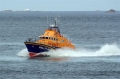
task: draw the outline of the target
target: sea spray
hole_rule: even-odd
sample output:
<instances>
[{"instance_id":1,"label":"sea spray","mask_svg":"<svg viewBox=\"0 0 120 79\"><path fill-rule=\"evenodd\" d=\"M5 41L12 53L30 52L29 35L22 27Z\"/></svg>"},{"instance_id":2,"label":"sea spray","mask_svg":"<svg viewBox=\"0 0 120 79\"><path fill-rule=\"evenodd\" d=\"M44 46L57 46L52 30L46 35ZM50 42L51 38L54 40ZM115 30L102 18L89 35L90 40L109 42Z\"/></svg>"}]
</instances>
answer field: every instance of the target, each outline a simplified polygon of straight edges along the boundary
<instances>
[{"instance_id":1,"label":"sea spray","mask_svg":"<svg viewBox=\"0 0 120 79\"><path fill-rule=\"evenodd\" d=\"M29 54L26 48L24 49L23 49L16 55L24 57L29 57Z\"/></svg>"},{"instance_id":2,"label":"sea spray","mask_svg":"<svg viewBox=\"0 0 120 79\"><path fill-rule=\"evenodd\" d=\"M50 51L46 54L53 56L69 57L88 57L101 56L113 56L120 55L120 49L116 44L112 44L112 45L107 44L103 46L101 46L101 48L96 51L94 51L82 48L80 49L75 50L67 49L60 49L52 51Z\"/></svg>"},{"instance_id":3,"label":"sea spray","mask_svg":"<svg viewBox=\"0 0 120 79\"><path fill-rule=\"evenodd\" d=\"M65 48L54 50L53 50L46 52L42 53L45 54L50 55L52 57L90 57L105 56L115 56L120 55L120 48L115 44L110 44L112 45L107 44L102 46L101 47L101 48L96 51L82 48L80 49L73 50L71 49ZM18 56L29 57L29 55L27 49L24 49L22 50L17 54Z\"/></svg>"},{"instance_id":4,"label":"sea spray","mask_svg":"<svg viewBox=\"0 0 120 79\"><path fill-rule=\"evenodd\" d=\"M95 52L97 56L107 56L120 55L120 49L116 44L112 44L112 45L107 44L103 46L102 45L101 49Z\"/></svg>"}]
</instances>

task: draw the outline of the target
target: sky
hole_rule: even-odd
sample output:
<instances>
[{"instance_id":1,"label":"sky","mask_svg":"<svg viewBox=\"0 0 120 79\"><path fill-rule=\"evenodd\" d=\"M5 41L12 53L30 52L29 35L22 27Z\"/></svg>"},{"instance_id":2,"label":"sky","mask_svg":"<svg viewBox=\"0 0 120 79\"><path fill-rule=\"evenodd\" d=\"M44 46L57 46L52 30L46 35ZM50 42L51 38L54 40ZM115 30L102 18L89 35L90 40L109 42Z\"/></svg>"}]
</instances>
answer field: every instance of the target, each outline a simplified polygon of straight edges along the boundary
<instances>
[{"instance_id":1,"label":"sky","mask_svg":"<svg viewBox=\"0 0 120 79\"><path fill-rule=\"evenodd\" d=\"M120 0L0 0L0 11L9 9L15 11L20 11L25 9L29 9L33 11L97 11L95 10L106 11L112 9L117 10L115 11L120 11Z\"/></svg>"}]
</instances>

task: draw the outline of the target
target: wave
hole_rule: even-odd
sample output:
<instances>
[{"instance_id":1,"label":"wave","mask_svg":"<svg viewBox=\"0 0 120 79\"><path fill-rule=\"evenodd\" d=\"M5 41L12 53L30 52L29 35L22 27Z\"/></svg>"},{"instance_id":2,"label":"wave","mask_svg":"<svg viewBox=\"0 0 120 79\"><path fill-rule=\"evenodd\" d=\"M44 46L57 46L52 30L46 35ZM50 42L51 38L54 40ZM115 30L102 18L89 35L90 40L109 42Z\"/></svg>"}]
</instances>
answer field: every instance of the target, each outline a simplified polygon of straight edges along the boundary
<instances>
[{"instance_id":1,"label":"wave","mask_svg":"<svg viewBox=\"0 0 120 79\"><path fill-rule=\"evenodd\" d=\"M104 56L115 56L120 55L120 49L116 44L112 44L112 45L107 44L102 46L101 47L101 48L96 51L94 51L87 49L82 48L80 49L73 50L64 48L65 49L62 49L52 50L48 52L44 52L44 54L50 55L52 57L89 57ZM29 55L27 49L24 49L22 50L16 55L20 56L29 57Z\"/></svg>"}]
</instances>

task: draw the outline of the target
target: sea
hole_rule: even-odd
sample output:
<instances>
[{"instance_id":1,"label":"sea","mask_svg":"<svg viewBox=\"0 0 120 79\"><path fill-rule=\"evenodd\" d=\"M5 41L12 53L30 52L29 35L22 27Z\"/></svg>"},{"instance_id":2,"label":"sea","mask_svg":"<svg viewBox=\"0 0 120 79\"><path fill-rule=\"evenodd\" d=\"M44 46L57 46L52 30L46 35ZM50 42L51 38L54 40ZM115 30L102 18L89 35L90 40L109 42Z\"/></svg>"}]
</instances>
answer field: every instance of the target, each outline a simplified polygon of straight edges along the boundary
<instances>
[{"instance_id":1,"label":"sea","mask_svg":"<svg viewBox=\"0 0 120 79\"><path fill-rule=\"evenodd\" d=\"M16 12L7 12L1 11L0 14L0 79L120 79L120 12L118 11L114 12L96 11L44 11ZM70 40L76 46L75 50L64 48L50 51L44 53L52 55L50 57L46 57L30 59L28 53L28 52L24 43L28 38L32 38L39 39L39 35L43 34L46 29L55 22L55 19L57 19L57 24L62 34Z\"/></svg>"}]
</instances>

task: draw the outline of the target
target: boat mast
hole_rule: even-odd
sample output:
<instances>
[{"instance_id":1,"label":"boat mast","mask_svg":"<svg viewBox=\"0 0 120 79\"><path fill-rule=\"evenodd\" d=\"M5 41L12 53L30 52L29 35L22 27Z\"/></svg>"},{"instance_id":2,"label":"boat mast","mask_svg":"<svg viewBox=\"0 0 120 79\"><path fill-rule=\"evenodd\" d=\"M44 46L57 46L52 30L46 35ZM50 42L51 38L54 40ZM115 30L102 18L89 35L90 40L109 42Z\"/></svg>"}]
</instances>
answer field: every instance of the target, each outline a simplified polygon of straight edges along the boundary
<instances>
[{"instance_id":1,"label":"boat mast","mask_svg":"<svg viewBox=\"0 0 120 79\"><path fill-rule=\"evenodd\" d=\"M57 19L55 19L55 27L57 27Z\"/></svg>"},{"instance_id":2,"label":"boat mast","mask_svg":"<svg viewBox=\"0 0 120 79\"><path fill-rule=\"evenodd\" d=\"M57 25L57 17L55 20L55 27L54 27L60 34L60 31Z\"/></svg>"}]
</instances>

